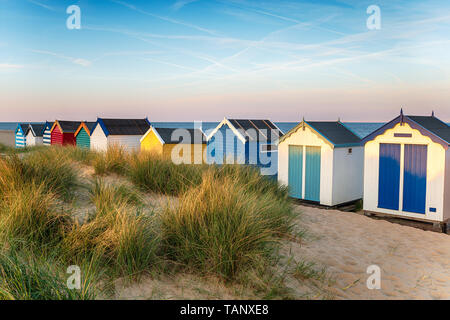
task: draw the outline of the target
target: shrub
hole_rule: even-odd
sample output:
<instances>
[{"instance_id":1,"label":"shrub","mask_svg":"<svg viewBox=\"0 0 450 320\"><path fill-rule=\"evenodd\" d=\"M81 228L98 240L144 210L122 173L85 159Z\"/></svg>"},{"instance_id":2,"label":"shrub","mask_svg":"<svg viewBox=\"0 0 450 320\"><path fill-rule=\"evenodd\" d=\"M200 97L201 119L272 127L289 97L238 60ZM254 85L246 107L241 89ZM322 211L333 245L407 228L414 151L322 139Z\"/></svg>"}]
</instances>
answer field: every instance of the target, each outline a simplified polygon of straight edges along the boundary
<instances>
[{"instance_id":1,"label":"shrub","mask_svg":"<svg viewBox=\"0 0 450 320\"><path fill-rule=\"evenodd\" d=\"M269 259L273 248L282 234L290 231L292 218L290 202L286 199L277 197L270 193L263 194L258 192L248 184L244 184L234 176L216 177L217 172L209 171L204 174L202 182L199 186L191 189L181 196L179 206L175 207L167 207L161 216L162 221L163 241L170 258L200 272L212 273L217 274L227 279L232 279L241 271L252 267L262 259Z\"/></svg>"}]
</instances>

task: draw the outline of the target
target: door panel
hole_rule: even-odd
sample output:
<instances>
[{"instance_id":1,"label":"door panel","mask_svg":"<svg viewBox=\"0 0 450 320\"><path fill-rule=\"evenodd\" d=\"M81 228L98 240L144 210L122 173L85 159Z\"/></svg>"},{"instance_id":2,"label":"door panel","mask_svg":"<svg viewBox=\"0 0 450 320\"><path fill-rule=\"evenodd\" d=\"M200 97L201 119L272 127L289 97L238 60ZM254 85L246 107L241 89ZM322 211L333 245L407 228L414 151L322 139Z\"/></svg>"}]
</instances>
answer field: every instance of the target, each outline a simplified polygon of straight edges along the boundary
<instances>
[{"instance_id":1,"label":"door panel","mask_svg":"<svg viewBox=\"0 0 450 320\"><path fill-rule=\"evenodd\" d=\"M302 199L302 182L303 160L303 146L299 146L289 145L288 181L289 189L290 196L295 198Z\"/></svg>"},{"instance_id":2,"label":"door panel","mask_svg":"<svg viewBox=\"0 0 450 320\"><path fill-rule=\"evenodd\" d=\"M401 144L385 144L381 143L379 151L379 174L378 207L387 209L398 210L399 208L399 198L400 176L400 162Z\"/></svg>"},{"instance_id":3,"label":"door panel","mask_svg":"<svg viewBox=\"0 0 450 320\"><path fill-rule=\"evenodd\" d=\"M320 202L320 179L321 157L321 147L306 146L306 154L305 161L306 159L305 170L305 200L315 201Z\"/></svg>"},{"instance_id":4,"label":"door panel","mask_svg":"<svg viewBox=\"0 0 450 320\"><path fill-rule=\"evenodd\" d=\"M403 196L403 211L425 214L427 169L427 145L414 145L406 144L404 147L404 173Z\"/></svg>"}]
</instances>

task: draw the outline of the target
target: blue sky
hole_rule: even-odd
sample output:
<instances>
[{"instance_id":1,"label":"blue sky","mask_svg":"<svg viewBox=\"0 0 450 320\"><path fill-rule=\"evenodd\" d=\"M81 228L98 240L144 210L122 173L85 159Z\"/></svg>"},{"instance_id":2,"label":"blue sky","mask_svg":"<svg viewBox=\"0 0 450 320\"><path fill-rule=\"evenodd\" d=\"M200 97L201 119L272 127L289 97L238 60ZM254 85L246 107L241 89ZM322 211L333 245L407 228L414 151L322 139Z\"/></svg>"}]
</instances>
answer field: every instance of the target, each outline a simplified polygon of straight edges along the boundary
<instances>
[{"instance_id":1,"label":"blue sky","mask_svg":"<svg viewBox=\"0 0 450 320\"><path fill-rule=\"evenodd\" d=\"M93 119L97 116L126 117L147 116L155 121L220 120L224 117L269 118L278 121L299 121L304 117L313 120L386 121L397 115L401 106L407 113L428 114L433 110L444 120L450 120L450 50L450 2L441 0L419 1L361 1L339 0L315 1L183 0L149 1L115 0L78 1L53 0L0 0L0 121L39 121L56 118L75 119ZM81 8L81 30L69 30L66 26L66 8L74 4ZM381 10L381 30L368 30L366 8L377 4Z\"/></svg>"}]
</instances>

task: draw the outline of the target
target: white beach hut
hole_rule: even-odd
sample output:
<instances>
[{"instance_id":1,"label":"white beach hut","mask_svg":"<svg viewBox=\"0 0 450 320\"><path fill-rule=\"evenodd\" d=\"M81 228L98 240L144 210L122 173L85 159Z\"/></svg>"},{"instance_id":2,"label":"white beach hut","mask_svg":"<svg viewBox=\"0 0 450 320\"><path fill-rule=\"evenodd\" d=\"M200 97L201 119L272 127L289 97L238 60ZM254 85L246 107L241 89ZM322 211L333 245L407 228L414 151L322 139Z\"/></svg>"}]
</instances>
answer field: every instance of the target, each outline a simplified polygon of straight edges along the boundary
<instances>
[{"instance_id":1,"label":"white beach hut","mask_svg":"<svg viewBox=\"0 0 450 320\"><path fill-rule=\"evenodd\" d=\"M27 147L41 145L43 145L43 135L45 127L45 124L30 124L26 132L26 143Z\"/></svg>"},{"instance_id":2,"label":"white beach hut","mask_svg":"<svg viewBox=\"0 0 450 320\"><path fill-rule=\"evenodd\" d=\"M364 150L361 144L361 139L339 121L331 122L315 122L303 121L287 133L280 139L278 147L278 180L281 184L289 186L290 197L314 202L328 206L334 206L354 201L363 198L363 174Z\"/></svg>"},{"instance_id":3,"label":"white beach hut","mask_svg":"<svg viewBox=\"0 0 450 320\"><path fill-rule=\"evenodd\" d=\"M369 214L373 213L432 222L443 227L447 226L450 219L450 126L433 116L407 116L402 113L394 119L363 139L365 150L364 191L364 210Z\"/></svg>"},{"instance_id":4,"label":"white beach hut","mask_svg":"<svg viewBox=\"0 0 450 320\"><path fill-rule=\"evenodd\" d=\"M116 145L121 147L128 151L136 151L140 150L140 140L144 134L150 129L150 123L147 118L143 119L112 119L98 118L94 128L92 129L90 145L91 150L106 151L108 147Z\"/></svg>"}]
</instances>

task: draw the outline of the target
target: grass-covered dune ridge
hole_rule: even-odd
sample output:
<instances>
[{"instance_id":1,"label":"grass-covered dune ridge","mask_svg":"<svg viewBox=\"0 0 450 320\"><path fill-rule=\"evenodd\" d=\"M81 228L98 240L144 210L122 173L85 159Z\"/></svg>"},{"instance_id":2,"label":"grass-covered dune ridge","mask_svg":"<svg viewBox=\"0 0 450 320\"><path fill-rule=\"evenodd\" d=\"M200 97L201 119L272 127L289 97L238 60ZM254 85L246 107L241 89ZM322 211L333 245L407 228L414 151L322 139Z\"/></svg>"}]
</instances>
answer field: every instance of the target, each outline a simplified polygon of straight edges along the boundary
<instances>
[{"instance_id":1,"label":"grass-covered dune ridge","mask_svg":"<svg viewBox=\"0 0 450 320\"><path fill-rule=\"evenodd\" d=\"M239 166L176 165L155 155L128 153L119 148L112 148L104 154L71 147L48 147L26 150L20 154L8 153L0 157L0 237L5 244L0 250L0 299L90 299L111 294L109 284L122 277L139 282L142 276L170 275L185 272L202 276L214 276L227 283L238 283L249 288L256 287L247 275L257 269L260 274L262 264L268 267L263 271L270 274L274 254L282 238L292 230L292 208L285 189L278 187L277 182L261 176L255 168ZM65 286L65 270L70 265L79 265L85 271L82 291L68 292ZM167 203L158 209L147 201L155 194L169 196ZM93 172L87 175L82 172Z\"/></svg>"}]
</instances>

